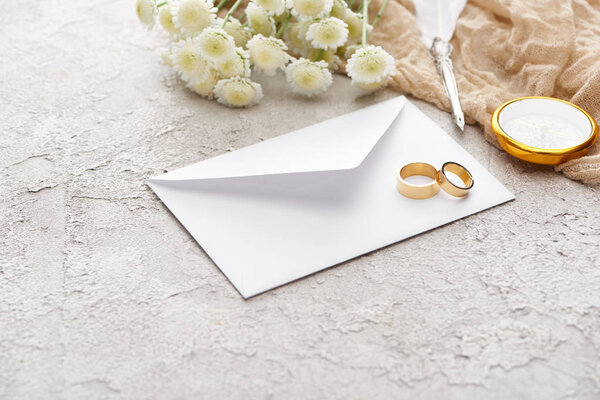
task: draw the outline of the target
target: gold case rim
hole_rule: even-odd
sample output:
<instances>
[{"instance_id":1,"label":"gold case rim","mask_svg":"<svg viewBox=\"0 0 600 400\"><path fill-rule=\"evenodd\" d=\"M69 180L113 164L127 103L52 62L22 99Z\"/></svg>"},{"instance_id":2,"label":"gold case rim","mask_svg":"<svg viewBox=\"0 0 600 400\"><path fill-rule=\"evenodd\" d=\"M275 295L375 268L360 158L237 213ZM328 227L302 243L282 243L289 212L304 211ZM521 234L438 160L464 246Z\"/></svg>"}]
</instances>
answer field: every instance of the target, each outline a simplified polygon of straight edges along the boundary
<instances>
[{"instance_id":1,"label":"gold case rim","mask_svg":"<svg viewBox=\"0 0 600 400\"><path fill-rule=\"evenodd\" d=\"M598 125L591 115L580 107L574 104L564 100L545 96L527 96L513 99L506 102L496 109L491 118L491 126L501 146L510 154L520 159L533 163L549 165L555 165L583 155L594 144L598 137L599 131ZM504 132L500 126L499 121L499 116L503 109L512 103L527 99L544 99L561 102L569 105L579 110L587 117L591 124L592 128L590 135L586 140L578 145L572 147L559 149L546 149L529 146L517 141Z\"/></svg>"}]
</instances>

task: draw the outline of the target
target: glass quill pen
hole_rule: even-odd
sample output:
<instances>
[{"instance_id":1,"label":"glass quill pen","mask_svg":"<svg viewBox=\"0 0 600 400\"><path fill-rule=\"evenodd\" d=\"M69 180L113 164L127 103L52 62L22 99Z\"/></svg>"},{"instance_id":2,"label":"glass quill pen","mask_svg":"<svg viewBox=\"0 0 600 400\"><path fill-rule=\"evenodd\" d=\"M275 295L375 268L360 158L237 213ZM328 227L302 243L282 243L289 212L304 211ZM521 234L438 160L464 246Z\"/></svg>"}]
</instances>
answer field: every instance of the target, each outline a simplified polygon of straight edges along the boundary
<instances>
[{"instance_id":1,"label":"glass quill pen","mask_svg":"<svg viewBox=\"0 0 600 400\"><path fill-rule=\"evenodd\" d=\"M429 48L429 52L435 62L446 92L451 103L453 118L457 126L464 131L464 114L460 103L457 84L453 71L453 67L451 58L452 46L449 42L454 32L456 21L465 6L466 0L416 0L415 4L417 21L422 31L422 39Z\"/></svg>"}]
</instances>

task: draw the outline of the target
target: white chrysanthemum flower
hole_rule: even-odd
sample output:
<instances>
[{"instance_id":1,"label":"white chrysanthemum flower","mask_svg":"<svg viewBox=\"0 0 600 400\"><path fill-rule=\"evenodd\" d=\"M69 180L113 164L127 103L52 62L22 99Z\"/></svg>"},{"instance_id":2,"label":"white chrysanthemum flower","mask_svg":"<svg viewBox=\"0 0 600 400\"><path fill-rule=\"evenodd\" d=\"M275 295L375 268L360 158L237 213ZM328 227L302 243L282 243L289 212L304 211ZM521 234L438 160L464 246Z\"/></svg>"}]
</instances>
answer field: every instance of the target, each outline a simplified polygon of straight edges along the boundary
<instances>
[{"instance_id":1,"label":"white chrysanthemum flower","mask_svg":"<svg viewBox=\"0 0 600 400\"><path fill-rule=\"evenodd\" d=\"M253 36L248 28L243 26L238 20L234 18L230 18L225 25L224 29L234 40L236 47L245 47L247 42Z\"/></svg>"},{"instance_id":2,"label":"white chrysanthemum flower","mask_svg":"<svg viewBox=\"0 0 600 400\"><path fill-rule=\"evenodd\" d=\"M362 36L362 30L363 20L362 15L348 10L344 19L344 21L347 25L348 33L348 41L359 41ZM367 24L367 33L370 33L372 30L372 26Z\"/></svg>"},{"instance_id":3,"label":"white chrysanthemum flower","mask_svg":"<svg viewBox=\"0 0 600 400\"><path fill-rule=\"evenodd\" d=\"M285 10L285 0L252 0L252 2L263 8L267 11L277 16L282 14Z\"/></svg>"},{"instance_id":4,"label":"white chrysanthemum flower","mask_svg":"<svg viewBox=\"0 0 600 400\"><path fill-rule=\"evenodd\" d=\"M305 25L307 29L309 24L304 24L301 22L294 22L288 24L283 34L283 38L289 49L293 54L300 55L304 55L306 50L308 46L308 43L305 38L306 30L302 31Z\"/></svg>"},{"instance_id":5,"label":"white chrysanthemum flower","mask_svg":"<svg viewBox=\"0 0 600 400\"><path fill-rule=\"evenodd\" d=\"M265 36L272 36L275 32L275 23L273 19L266 10L254 3L250 3L245 10L249 26L255 33L264 35Z\"/></svg>"},{"instance_id":6,"label":"white chrysanthemum flower","mask_svg":"<svg viewBox=\"0 0 600 400\"><path fill-rule=\"evenodd\" d=\"M333 5L330 14L330 16L335 17L339 19L344 20L346 16L346 13L348 9L348 7L347 3L343 0L333 0Z\"/></svg>"},{"instance_id":7,"label":"white chrysanthemum flower","mask_svg":"<svg viewBox=\"0 0 600 400\"><path fill-rule=\"evenodd\" d=\"M175 69L180 74L182 79L187 82L192 83L203 81L207 78L210 72L210 63L201 54L197 46L197 39L187 38L177 42L173 45L171 58Z\"/></svg>"},{"instance_id":8,"label":"white chrysanthemum flower","mask_svg":"<svg viewBox=\"0 0 600 400\"><path fill-rule=\"evenodd\" d=\"M294 92L307 96L312 96L326 91L328 87L332 84L332 77L331 73L328 69L328 64L324 61L318 61L314 62L304 58L301 58L292 62L287 66L285 71L287 80Z\"/></svg>"},{"instance_id":9,"label":"white chrysanthemum flower","mask_svg":"<svg viewBox=\"0 0 600 400\"><path fill-rule=\"evenodd\" d=\"M175 0L172 6L171 10L173 17L173 21L175 26L186 35L191 36L198 34L208 27L212 25L216 17L216 12L217 10L213 5L212 1L208 0Z\"/></svg>"},{"instance_id":10,"label":"white chrysanthemum flower","mask_svg":"<svg viewBox=\"0 0 600 400\"><path fill-rule=\"evenodd\" d=\"M159 9L158 18L159 22L163 29L168 33L172 35L178 35L178 30L174 23L173 18L170 7L169 8L168 4L163 6Z\"/></svg>"},{"instance_id":11,"label":"white chrysanthemum flower","mask_svg":"<svg viewBox=\"0 0 600 400\"><path fill-rule=\"evenodd\" d=\"M218 102L231 107L244 107L251 106L258 103L262 99L263 95L261 86L247 78L235 77L227 79L221 80L215 86L214 92L217 98Z\"/></svg>"},{"instance_id":12,"label":"white chrysanthemum flower","mask_svg":"<svg viewBox=\"0 0 600 400\"><path fill-rule=\"evenodd\" d=\"M201 96L212 98L213 93L216 85L219 79L219 74L213 69L211 69L208 76L205 80L192 83L188 83L186 86L191 90Z\"/></svg>"},{"instance_id":13,"label":"white chrysanthemum flower","mask_svg":"<svg viewBox=\"0 0 600 400\"><path fill-rule=\"evenodd\" d=\"M160 49L160 55L163 62L167 65L172 67L174 66L173 61L172 52L170 48L164 48Z\"/></svg>"},{"instance_id":14,"label":"white chrysanthemum flower","mask_svg":"<svg viewBox=\"0 0 600 400\"><path fill-rule=\"evenodd\" d=\"M214 62L220 62L234 56L235 52L235 44L233 38L222 29L212 28L207 28L197 37L197 41L200 52L206 58Z\"/></svg>"},{"instance_id":15,"label":"white chrysanthemum flower","mask_svg":"<svg viewBox=\"0 0 600 400\"><path fill-rule=\"evenodd\" d=\"M321 18L326 17L330 12L332 8L333 4L333 0L287 0L287 8L291 9L294 16L298 17Z\"/></svg>"},{"instance_id":16,"label":"white chrysanthemum flower","mask_svg":"<svg viewBox=\"0 0 600 400\"><path fill-rule=\"evenodd\" d=\"M136 13L139 20L145 25L150 27L154 25L155 21L155 13L156 9L153 0L136 0Z\"/></svg>"},{"instance_id":17,"label":"white chrysanthemum flower","mask_svg":"<svg viewBox=\"0 0 600 400\"><path fill-rule=\"evenodd\" d=\"M248 52L240 48L235 50L234 56L220 61L215 63L214 67L217 71L223 78L227 78L236 76L249 77L250 75L250 62Z\"/></svg>"},{"instance_id":18,"label":"white chrysanthemum flower","mask_svg":"<svg viewBox=\"0 0 600 400\"><path fill-rule=\"evenodd\" d=\"M274 75L278 68L283 69L289 59L289 55L286 53L287 47L282 40L272 37L265 37L259 33L251 39L247 44L249 51L251 60L255 67L263 71L268 75Z\"/></svg>"},{"instance_id":19,"label":"white chrysanthemum flower","mask_svg":"<svg viewBox=\"0 0 600 400\"><path fill-rule=\"evenodd\" d=\"M348 35L348 31L346 23L339 19L334 17L329 17L311 24L308 29L306 36L307 39L311 41L312 46L321 49L335 49L341 46L346 42Z\"/></svg>"},{"instance_id":20,"label":"white chrysanthemum flower","mask_svg":"<svg viewBox=\"0 0 600 400\"><path fill-rule=\"evenodd\" d=\"M396 73L395 62L392 56L379 46L370 45L356 50L352 56L348 61L346 69L354 84L369 84L383 81Z\"/></svg>"}]
</instances>

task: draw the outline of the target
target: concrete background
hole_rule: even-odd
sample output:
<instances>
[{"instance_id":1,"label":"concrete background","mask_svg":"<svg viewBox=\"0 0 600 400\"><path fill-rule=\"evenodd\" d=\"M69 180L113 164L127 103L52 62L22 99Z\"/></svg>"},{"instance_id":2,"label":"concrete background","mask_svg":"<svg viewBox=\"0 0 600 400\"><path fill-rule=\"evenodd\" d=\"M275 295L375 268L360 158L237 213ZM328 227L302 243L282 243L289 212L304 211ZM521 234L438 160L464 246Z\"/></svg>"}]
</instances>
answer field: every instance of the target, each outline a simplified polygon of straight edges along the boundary
<instances>
[{"instance_id":1,"label":"concrete background","mask_svg":"<svg viewBox=\"0 0 600 400\"><path fill-rule=\"evenodd\" d=\"M600 395L600 207L600 191L569 180L549 169L520 162L485 142L479 128L469 127L463 135L454 130L449 115L422 103L416 103L515 193L517 200L245 301L143 182L147 177L257 142L395 96L390 91L357 100L346 79L338 76L331 91L316 101L291 96L281 75L265 84L265 99L256 109L231 110L195 96L184 89L155 52L163 40L157 32L144 32L135 19L132 1L84 2L22 0L3 3L1 56L0 111L0 399L417 399L598 399Z\"/></svg>"}]
</instances>

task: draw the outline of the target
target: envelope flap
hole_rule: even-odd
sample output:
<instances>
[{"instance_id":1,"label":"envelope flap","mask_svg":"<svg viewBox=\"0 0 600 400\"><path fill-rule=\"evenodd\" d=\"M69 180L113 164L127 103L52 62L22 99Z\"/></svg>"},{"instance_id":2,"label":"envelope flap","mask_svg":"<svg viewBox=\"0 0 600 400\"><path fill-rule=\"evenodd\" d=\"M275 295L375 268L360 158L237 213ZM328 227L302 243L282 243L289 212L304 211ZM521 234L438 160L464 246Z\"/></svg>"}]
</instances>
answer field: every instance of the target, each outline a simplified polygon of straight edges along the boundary
<instances>
[{"instance_id":1,"label":"envelope flap","mask_svg":"<svg viewBox=\"0 0 600 400\"><path fill-rule=\"evenodd\" d=\"M399 114L407 100L401 96L384 102L368 107L277 137L179 169L151 179L151 181L172 181L226 178L350 169L359 166Z\"/></svg>"}]
</instances>

